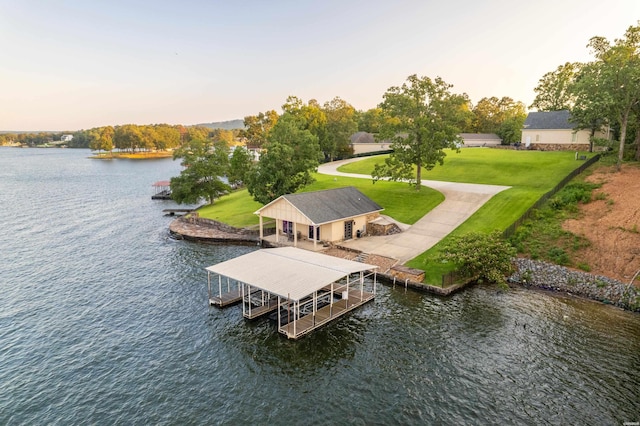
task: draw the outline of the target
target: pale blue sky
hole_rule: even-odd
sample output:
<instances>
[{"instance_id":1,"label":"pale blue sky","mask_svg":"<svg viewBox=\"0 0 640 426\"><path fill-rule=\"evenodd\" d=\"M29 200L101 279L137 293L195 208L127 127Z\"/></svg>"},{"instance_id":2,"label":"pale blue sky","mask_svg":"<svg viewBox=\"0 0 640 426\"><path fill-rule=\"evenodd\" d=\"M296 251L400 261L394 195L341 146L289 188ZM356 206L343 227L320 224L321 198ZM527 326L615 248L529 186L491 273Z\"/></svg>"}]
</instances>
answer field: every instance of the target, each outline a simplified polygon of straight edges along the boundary
<instances>
[{"instance_id":1,"label":"pale blue sky","mask_svg":"<svg viewBox=\"0 0 640 426\"><path fill-rule=\"evenodd\" d=\"M586 46L591 36L619 37L640 19L640 0L541 0L357 1L353 0L331 1L164 1L68 1L0 0L0 130L80 130L104 125L161 123L184 124L229 120L280 107L288 95L325 102L338 95L362 111L377 106L388 87L402 84L409 74L443 77L457 93L466 92L473 102L489 96L508 96L530 105L539 77L566 62L591 60Z\"/></svg>"}]
</instances>

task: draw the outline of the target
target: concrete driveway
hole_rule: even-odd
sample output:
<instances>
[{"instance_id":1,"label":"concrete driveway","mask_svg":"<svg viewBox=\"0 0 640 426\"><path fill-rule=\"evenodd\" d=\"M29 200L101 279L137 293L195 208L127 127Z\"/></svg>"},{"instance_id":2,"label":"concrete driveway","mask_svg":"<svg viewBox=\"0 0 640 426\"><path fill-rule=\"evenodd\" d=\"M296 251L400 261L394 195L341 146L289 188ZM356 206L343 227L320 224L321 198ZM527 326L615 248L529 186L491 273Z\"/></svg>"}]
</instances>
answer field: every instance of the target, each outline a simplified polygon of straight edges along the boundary
<instances>
[{"instance_id":1,"label":"concrete driveway","mask_svg":"<svg viewBox=\"0 0 640 426\"><path fill-rule=\"evenodd\" d=\"M345 241L341 245L364 252L398 259L401 265L432 247L466 220L491 198L496 194L511 187L504 186L446 182L427 180L422 180L422 185L438 190L445 196L445 200L426 215L403 232L395 235L372 237L367 237ZM355 158L323 164L318 167L318 172L323 174L341 176L371 179L370 175L353 174L340 172L336 169L345 164L362 160L362 158Z\"/></svg>"}]
</instances>

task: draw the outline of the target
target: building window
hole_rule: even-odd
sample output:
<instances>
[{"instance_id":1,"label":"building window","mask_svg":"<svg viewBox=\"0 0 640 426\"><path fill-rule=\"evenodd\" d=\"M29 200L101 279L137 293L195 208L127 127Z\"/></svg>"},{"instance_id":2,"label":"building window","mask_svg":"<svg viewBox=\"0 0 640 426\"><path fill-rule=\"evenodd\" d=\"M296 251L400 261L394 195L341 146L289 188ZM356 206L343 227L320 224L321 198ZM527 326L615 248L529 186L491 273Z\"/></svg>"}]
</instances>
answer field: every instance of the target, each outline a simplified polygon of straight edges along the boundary
<instances>
[{"instance_id":1,"label":"building window","mask_svg":"<svg viewBox=\"0 0 640 426\"><path fill-rule=\"evenodd\" d=\"M577 140L577 134L578 133L574 132L572 134L572 142L576 142Z\"/></svg>"},{"instance_id":2,"label":"building window","mask_svg":"<svg viewBox=\"0 0 640 426\"><path fill-rule=\"evenodd\" d=\"M536 142L539 142L540 138L539 139L539 134L536 134Z\"/></svg>"}]
</instances>

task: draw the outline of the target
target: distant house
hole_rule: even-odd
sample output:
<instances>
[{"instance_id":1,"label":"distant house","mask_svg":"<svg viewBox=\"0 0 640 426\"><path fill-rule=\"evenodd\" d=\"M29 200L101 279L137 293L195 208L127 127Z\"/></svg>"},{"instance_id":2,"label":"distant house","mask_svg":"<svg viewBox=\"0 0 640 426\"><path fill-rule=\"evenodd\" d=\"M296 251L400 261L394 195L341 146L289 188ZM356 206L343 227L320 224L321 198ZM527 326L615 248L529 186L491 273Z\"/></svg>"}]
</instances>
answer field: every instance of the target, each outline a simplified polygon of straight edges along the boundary
<instances>
[{"instance_id":1,"label":"distant house","mask_svg":"<svg viewBox=\"0 0 640 426\"><path fill-rule=\"evenodd\" d=\"M392 142L390 141L386 141L376 142L373 134L361 131L354 134L350 137L350 145L353 150L353 155L360 155L369 153L386 152L390 150Z\"/></svg>"},{"instance_id":2,"label":"distant house","mask_svg":"<svg viewBox=\"0 0 640 426\"><path fill-rule=\"evenodd\" d=\"M379 217L383 208L353 187L343 187L334 189L312 192L283 195L255 212L260 218L260 238L263 239L263 218L271 218L276 220L276 243L282 241L291 241L295 247L299 239L312 240L315 246L318 241L335 242L351 239L355 236L366 234L368 223Z\"/></svg>"},{"instance_id":3,"label":"distant house","mask_svg":"<svg viewBox=\"0 0 640 426\"><path fill-rule=\"evenodd\" d=\"M464 143L463 147L488 147L501 145L502 140L497 134L491 133L461 133L459 136L463 139Z\"/></svg>"},{"instance_id":4,"label":"distant house","mask_svg":"<svg viewBox=\"0 0 640 426\"><path fill-rule=\"evenodd\" d=\"M590 130L574 130L575 125L572 121L570 112L566 110L561 111L541 112L530 112L525 121L522 133L521 143L526 147L530 149L545 150L568 150L573 151L588 150L590 143ZM606 132L596 132L595 137L602 138L609 138Z\"/></svg>"},{"instance_id":5,"label":"distant house","mask_svg":"<svg viewBox=\"0 0 640 426\"><path fill-rule=\"evenodd\" d=\"M68 142L72 141L73 137L73 135L71 134L64 134L66 135L62 135L60 140L63 142Z\"/></svg>"}]
</instances>

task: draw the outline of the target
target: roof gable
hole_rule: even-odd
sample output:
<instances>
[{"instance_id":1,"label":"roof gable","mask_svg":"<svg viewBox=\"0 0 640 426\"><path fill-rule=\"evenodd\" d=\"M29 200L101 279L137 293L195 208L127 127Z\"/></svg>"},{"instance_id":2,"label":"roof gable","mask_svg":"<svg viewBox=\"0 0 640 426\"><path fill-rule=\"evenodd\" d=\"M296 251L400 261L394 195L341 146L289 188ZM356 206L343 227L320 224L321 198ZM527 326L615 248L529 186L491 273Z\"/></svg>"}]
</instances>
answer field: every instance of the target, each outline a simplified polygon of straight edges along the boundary
<instances>
[{"instance_id":1,"label":"roof gable","mask_svg":"<svg viewBox=\"0 0 640 426\"><path fill-rule=\"evenodd\" d=\"M530 112L527 117L524 124L524 129L528 130L537 129L543 130L544 129L560 129L573 130L574 125L571 121L571 113L567 110L558 111Z\"/></svg>"}]
</instances>

